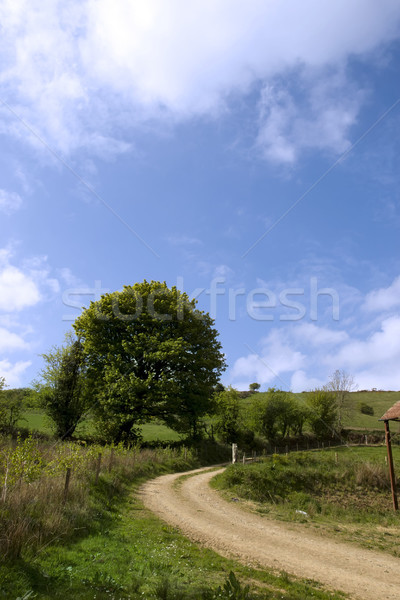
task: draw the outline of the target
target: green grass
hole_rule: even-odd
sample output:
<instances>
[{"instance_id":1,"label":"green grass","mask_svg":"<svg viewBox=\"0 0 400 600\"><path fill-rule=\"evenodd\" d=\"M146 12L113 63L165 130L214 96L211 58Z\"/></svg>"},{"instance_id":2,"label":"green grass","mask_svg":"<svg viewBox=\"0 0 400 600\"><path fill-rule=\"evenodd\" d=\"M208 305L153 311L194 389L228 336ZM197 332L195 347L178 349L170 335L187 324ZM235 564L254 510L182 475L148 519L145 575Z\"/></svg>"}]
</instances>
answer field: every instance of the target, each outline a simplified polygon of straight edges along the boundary
<instances>
[{"instance_id":1,"label":"green grass","mask_svg":"<svg viewBox=\"0 0 400 600\"><path fill-rule=\"evenodd\" d=\"M332 535L339 535L348 541L355 542L369 548L378 548L399 556L400 516L393 512L388 469L385 463L386 448L341 448L337 450L305 452L269 457L261 462L247 465L233 465L213 480L213 485L234 495L252 502L251 507L267 517L304 523L308 527L315 528ZM396 447L393 451L397 478L400 476L400 449ZM336 464L335 451L339 459Z\"/></svg>"},{"instance_id":2,"label":"green grass","mask_svg":"<svg viewBox=\"0 0 400 600\"><path fill-rule=\"evenodd\" d=\"M388 409L400 399L400 392L353 392L351 395L353 410L351 414L344 419L344 425L347 427L369 429L384 429L384 423L379 420ZM359 402L364 402L374 408L374 415L372 416L362 414L358 408ZM392 422L391 429L395 432L399 432L400 424Z\"/></svg>"},{"instance_id":3,"label":"green grass","mask_svg":"<svg viewBox=\"0 0 400 600\"><path fill-rule=\"evenodd\" d=\"M172 430L160 422L155 421L144 424L141 428L144 442L150 442L154 441L171 442L178 441L184 437ZM39 409L28 409L23 412L22 417L18 423L18 426L27 428L32 431L37 431L41 433L52 434L52 428L50 422L43 411ZM76 437L82 437L94 435L96 433L91 420L87 419L80 424L76 431Z\"/></svg>"},{"instance_id":4,"label":"green grass","mask_svg":"<svg viewBox=\"0 0 400 600\"><path fill-rule=\"evenodd\" d=\"M18 423L18 427L25 427L32 431L37 431L42 433L51 434L52 430L50 424L45 414L42 410L38 409L26 409L22 414L22 416Z\"/></svg>"},{"instance_id":5,"label":"green grass","mask_svg":"<svg viewBox=\"0 0 400 600\"><path fill-rule=\"evenodd\" d=\"M350 414L343 419L345 427L353 429L384 430L384 424L378 420L392 405L400 399L400 392L352 392L351 397L351 403L353 408ZM171 442L183 439L180 435L158 421L153 421L142 425L143 441L148 442L158 441L165 442ZM19 426L48 434L52 433L51 426L44 413L39 409L28 409L23 412L23 417L19 422ZM78 437L92 436L96 433L92 423L90 418L78 426L76 433ZM358 406L361 401L374 407L374 416L365 415L361 413ZM254 395L241 400L243 408L247 410L251 405ZM400 433L400 423L391 423L392 433ZM296 394L300 400L304 399L304 393ZM257 396L263 395L261 391Z\"/></svg>"},{"instance_id":6,"label":"green grass","mask_svg":"<svg viewBox=\"0 0 400 600\"><path fill-rule=\"evenodd\" d=\"M0 598L35 598L43 600L51 600L59 598L71 598L75 600L136 599L161 600L230 598L234 600L258 598L271 599L303 600L310 597L321 600L339 600L344 595L326 592L315 582L297 580L284 573L279 575L241 565L232 560L225 559L210 550L200 548L159 520L143 507L136 494L138 482L123 497L111 504L109 500L105 503L99 491L97 520L93 521L88 532L77 532L77 539L63 544L54 544L44 549L35 557L26 558L11 565L0 566ZM223 586L232 570L240 582L242 593L234 595L223 591ZM245 594L245 587L249 582L251 589Z\"/></svg>"},{"instance_id":7,"label":"green grass","mask_svg":"<svg viewBox=\"0 0 400 600\"><path fill-rule=\"evenodd\" d=\"M400 391L377 391L375 392L370 391L366 392L352 392L350 395L350 405L351 409L348 415L344 415L344 427L353 429L384 430L384 423L379 420L386 411L398 401L400 400ZM374 408L374 416L362 414L359 409L359 402L364 402ZM241 400L242 406L245 410L249 409L255 397L255 394ZM395 432L400 432L400 424L392 422L391 429ZM305 393L298 393L293 395L300 401L305 401ZM265 392L259 392L256 396L259 397L265 395Z\"/></svg>"},{"instance_id":8,"label":"green grass","mask_svg":"<svg viewBox=\"0 0 400 600\"><path fill-rule=\"evenodd\" d=\"M164 424L156 422L151 422L143 425L141 429L144 442L155 441L163 441L161 442L178 441L185 437L172 430Z\"/></svg>"}]
</instances>

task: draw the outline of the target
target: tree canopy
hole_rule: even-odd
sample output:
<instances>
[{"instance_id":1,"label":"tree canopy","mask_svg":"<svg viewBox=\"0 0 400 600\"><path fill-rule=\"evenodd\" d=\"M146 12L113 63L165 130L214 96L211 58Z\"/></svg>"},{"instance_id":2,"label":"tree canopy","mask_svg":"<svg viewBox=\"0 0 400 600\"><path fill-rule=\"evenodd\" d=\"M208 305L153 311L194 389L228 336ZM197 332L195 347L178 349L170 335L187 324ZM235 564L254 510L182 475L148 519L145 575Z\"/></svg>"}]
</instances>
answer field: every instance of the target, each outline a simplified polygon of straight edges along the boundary
<instances>
[{"instance_id":1,"label":"tree canopy","mask_svg":"<svg viewBox=\"0 0 400 600\"><path fill-rule=\"evenodd\" d=\"M175 287L168 288L166 283L144 281L130 286L125 286L123 290L103 295L100 300L94 302L75 320L74 329L82 342L93 399L93 409L105 436L116 441L128 441L136 438L138 425L152 417L158 417L173 429L196 436L198 432L199 419L211 408L213 391L225 366L225 360L213 321L208 314L196 309L196 302Z\"/></svg>"}]
</instances>

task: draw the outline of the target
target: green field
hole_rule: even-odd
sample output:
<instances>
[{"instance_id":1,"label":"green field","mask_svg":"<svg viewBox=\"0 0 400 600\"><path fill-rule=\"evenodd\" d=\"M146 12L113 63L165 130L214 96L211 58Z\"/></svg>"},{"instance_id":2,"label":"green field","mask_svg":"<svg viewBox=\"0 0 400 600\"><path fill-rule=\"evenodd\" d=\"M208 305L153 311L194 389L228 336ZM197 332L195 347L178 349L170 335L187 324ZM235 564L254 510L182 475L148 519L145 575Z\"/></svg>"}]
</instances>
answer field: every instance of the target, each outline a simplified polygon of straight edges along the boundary
<instances>
[{"instance_id":1,"label":"green field","mask_svg":"<svg viewBox=\"0 0 400 600\"><path fill-rule=\"evenodd\" d=\"M400 401L400 391L377 391L375 392L369 391L367 392L352 392L350 395L350 409L349 414L344 415L344 427L353 429L384 430L384 423L379 420L386 411L398 401ZM373 407L374 411L374 416L362 414L359 408L361 401ZM241 400L244 408L250 407L254 396L250 396ZM393 423L391 429L395 432L400 431L400 424ZM305 401L305 393L293 394L301 401ZM266 393L260 392L256 395L259 397Z\"/></svg>"},{"instance_id":2,"label":"green field","mask_svg":"<svg viewBox=\"0 0 400 600\"><path fill-rule=\"evenodd\" d=\"M388 409L400 399L400 392L384 392L353 392L351 395L353 409L349 416L345 417L344 423L346 427L384 430L384 423L379 420ZM361 401L373 407L375 415L371 416L360 413L358 406ZM392 423L391 429L398 432L400 424Z\"/></svg>"},{"instance_id":3,"label":"green field","mask_svg":"<svg viewBox=\"0 0 400 600\"><path fill-rule=\"evenodd\" d=\"M380 392L352 392L351 397L351 411L344 419L345 427L353 429L384 430L384 424L378 419L394 404L400 400L400 392ZM142 426L142 435L145 442L159 441L164 442L173 442L182 439L183 437L160 422L155 420ZM48 434L52 432L51 426L43 411L36 409L26 409L23 414L23 418L19 421L19 426ZM82 437L93 435L95 430L89 418L77 428L76 435ZM373 407L374 411L374 416L362 414L359 409L359 402L363 402ZM241 400L245 412L251 404L253 396ZM400 423L393 422L390 427L393 433L400 433ZM304 399L304 394L295 394L300 400ZM256 397L262 396L263 392L259 392Z\"/></svg>"},{"instance_id":4,"label":"green field","mask_svg":"<svg viewBox=\"0 0 400 600\"><path fill-rule=\"evenodd\" d=\"M388 467L385 462L386 446L376 447L343 447L326 451L295 452L285 455L274 455L257 463L242 465L233 465L214 479L214 486L251 503L249 507L269 518L302 523L307 527L317 529L322 533L338 536L348 541L372 548L383 550L400 557L398 541L400 533L400 516L393 511ZM393 452L397 482L400 478L400 448L394 447ZM400 485L397 490L400 496Z\"/></svg>"},{"instance_id":5,"label":"green field","mask_svg":"<svg viewBox=\"0 0 400 600\"><path fill-rule=\"evenodd\" d=\"M156 421L144 424L141 429L144 442L150 442L154 441L169 442L179 441L183 436L172 430L163 424ZM52 431L50 422L43 411L36 409L29 409L24 411L21 419L18 424L21 427L25 427L32 431L34 430L51 435ZM79 425L76 431L76 435L84 437L87 435L93 435L95 430L91 421L87 419Z\"/></svg>"}]
</instances>

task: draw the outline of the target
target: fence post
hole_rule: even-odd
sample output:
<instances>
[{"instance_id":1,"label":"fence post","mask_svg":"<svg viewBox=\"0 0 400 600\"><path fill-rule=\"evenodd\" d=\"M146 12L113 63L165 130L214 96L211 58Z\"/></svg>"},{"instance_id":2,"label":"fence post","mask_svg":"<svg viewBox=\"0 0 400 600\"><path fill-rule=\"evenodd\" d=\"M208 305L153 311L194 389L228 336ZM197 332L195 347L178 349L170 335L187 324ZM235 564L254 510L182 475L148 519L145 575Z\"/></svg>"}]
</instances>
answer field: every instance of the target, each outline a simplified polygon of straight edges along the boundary
<instances>
[{"instance_id":1,"label":"fence post","mask_svg":"<svg viewBox=\"0 0 400 600\"><path fill-rule=\"evenodd\" d=\"M238 455L238 449L237 444L233 443L232 446L232 464L233 464L237 463Z\"/></svg>"},{"instance_id":2,"label":"fence post","mask_svg":"<svg viewBox=\"0 0 400 600\"><path fill-rule=\"evenodd\" d=\"M109 462L108 469L109 472L111 472L113 463L114 453L114 447L112 447L111 450Z\"/></svg>"},{"instance_id":3,"label":"fence post","mask_svg":"<svg viewBox=\"0 0 400 600\"><path fill-rule=\"evenodd\" d=\"M243 460L243 464L245 464L246 459L246 455L244 451L243 455L243 459L241 460Z\"/></svg>"},{"instance_id":4,"label":"fence post","mask_svg":"<svg viewBox=\"0 0 400 600\"><path fill-rule=\"evenodd\" d=\"M65 482L63 496L63 505L65 505L67 499L70 481L71 473L71 467L67 467L66 472Z\"/></svg>"},{"instance_id":5,"label":"fence post","mask_svg":"<svg viewBox=\"0 0 400 600\"><path fill-rule=\"evenodd\" d=\"M103 454L99 453L97 458L96 467L95 483L97 484L98 482L100 472L102 455Z\"/></svg>"},{"instance_id":6,"label":"fence post","mask_svg":"<svg viewBox=\"0 0 400 600\"><path fill-rule=\"evenodd\" d=\"M1 498L1 500L4 504L6 502L7 492L7 482L8 478L9 468L8 461L7 464L4 481Z\"/></svg>"}]
</instances>

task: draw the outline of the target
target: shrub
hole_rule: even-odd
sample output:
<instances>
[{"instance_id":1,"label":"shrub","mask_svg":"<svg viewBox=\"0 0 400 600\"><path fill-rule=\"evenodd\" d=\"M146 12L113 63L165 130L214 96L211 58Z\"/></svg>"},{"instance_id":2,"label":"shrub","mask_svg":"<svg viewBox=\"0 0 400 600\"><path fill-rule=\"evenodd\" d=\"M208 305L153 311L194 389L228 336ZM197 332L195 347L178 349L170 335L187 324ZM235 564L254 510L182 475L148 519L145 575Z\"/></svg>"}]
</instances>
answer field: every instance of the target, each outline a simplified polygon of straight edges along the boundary
<instances>
[{"instance_id":1,"label":"shrub","mask_svg":"<svg viewBox=\"0 0 400 600\"><path fill-rule=\"evenodd\" d=\"M364 402L360 402L359 405L359 409L361 413L367 415L374 416L374 408L366 403Z\"/></svg>"}]
</instances>

